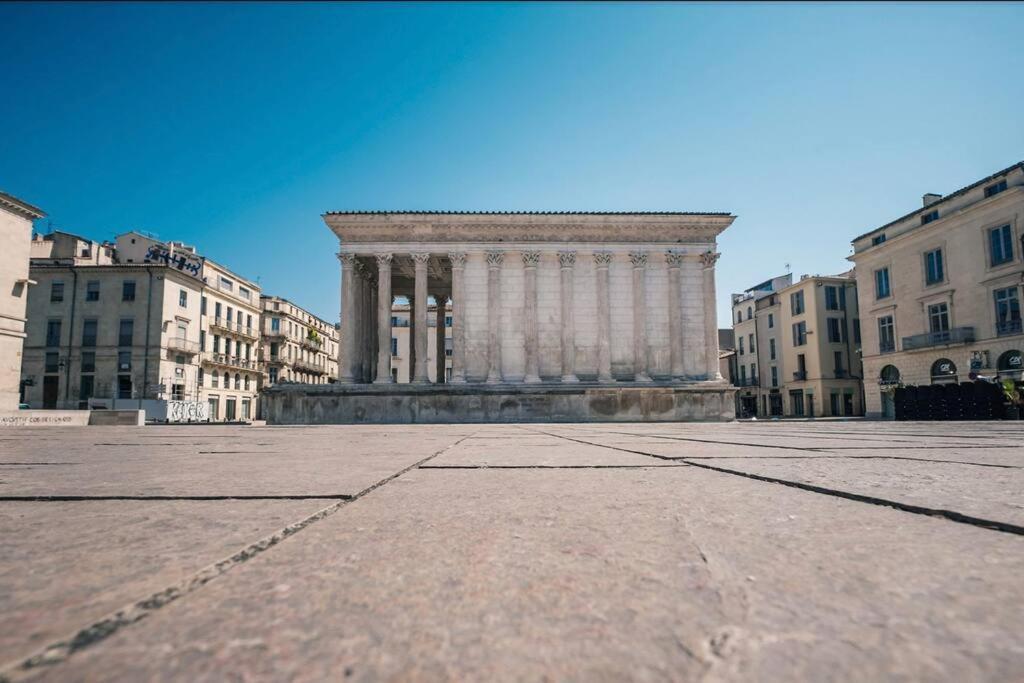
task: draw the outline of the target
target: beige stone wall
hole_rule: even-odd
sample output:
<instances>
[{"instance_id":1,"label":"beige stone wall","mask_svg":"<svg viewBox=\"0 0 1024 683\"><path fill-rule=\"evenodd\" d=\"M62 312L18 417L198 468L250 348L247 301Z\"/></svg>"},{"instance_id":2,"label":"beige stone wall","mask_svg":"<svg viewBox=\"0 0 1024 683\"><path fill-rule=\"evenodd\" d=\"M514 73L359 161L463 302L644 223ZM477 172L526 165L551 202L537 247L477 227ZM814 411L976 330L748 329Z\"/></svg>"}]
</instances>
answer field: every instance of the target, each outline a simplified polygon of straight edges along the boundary
<instances>
[{"instance_id":1,"label":"beige stone wall","mask_svg":"<svg viewBox=\"0 0 1024 683\"><path fill-rule=\"evenodd\" d=\"M260 300L261 312L261 358L263 365L262 380L266 386L272 385L271 376L276 375L278 381L289 381L313 384L324 384L338 380L339 330L335 325L316 316L287 300L280 297L263 295ZM320 342L316 344L309 341L309 331L314 329ZM273 330L275 318L277 322L278 332Z\"/></svg>"},{"instance_id":2,"label":"beige stone wall","mask_svg":"<svg viewBox=\"0 0 1024 683\"><path fill-rule=\"evenodd\" d=\"M32 223L31 219L22 212L15 212L0 202L0 243L3 247L0 251L0 411L14 410L18 407L20 374L22 359L22 351L25 332L26 305L29 291L28 270Z\"/></svg>"},{"instance_id":3,"label":"beige stone wall","mask_svg":"<svg viewBox=\"0 0 1024 683\"><path fill-rule=\"evenodd\" d=\"M1024 302L1021 284L1024 273L1024 262L1021 258L1022 222L1024 218L1024 169L1012 167L1001 176L988 179L956 196L918 211L891 225L868 233L854 241L855 252L851 259L856 264L860 304L863 314L863 355L865 368L867 413L876 417L882 411L882 394L879 383L881 369L889 364L898 368L903 384L930 384L932 364L941 357L955 362L958 381L968 381L973 355L981 360L980 375L996 376L998 356L1007 350L1024 350L1024 337L1018 332L997 330L994 291L1006 287L1016 290L1018 301ZM972 328L974 341L966 343L936 344L917 350L905 350L904 338L929 332L928 305L947 303L951 328ZM993 267L989 250L988 230L1003 225L1011 225L1014 258L1007 263ZM925 252L942 248L944 275L943 281L928 286L925 281ZM895 324L896 351L884 353L880 352L878 318L892 314ZM880 299L876 295L875 272L882 267L889 268L892 296ZM985 198L985 186L1005 179L1008 189ZM922 226L920 214L937 209L940 218ZM870 243L884 233L885 241L875 246Z\"/></svg>"},{"instance_id":4,"label":"beige stone wall","mask_svg":"<svg viewBox=\"0 0 1024 683\"><path fill-rule=\"evenodd\" d=\"M411 382L410 351L411 340L409 323L410 317L408 304L396 304L392 310L392 317L397 319L398 325L393 325L391 334L397 341L398 354L392 357L392 370L397 373L396 377L397 383L407 383ZM437 349L436 328L430 324L428 338L428 373L431 382L436 382L437 369L436 360ZM436 308L433 304L428 309L428 322L432 323L436 314ZM451 369L452 365L451 357L447 357L445 363L446 371ZM445 332L446 338L450 339L452 335L451 327L447 326ZM449 303L446 310L446 316L451 316L451 307Z\"/></svg>"}]
</instances>

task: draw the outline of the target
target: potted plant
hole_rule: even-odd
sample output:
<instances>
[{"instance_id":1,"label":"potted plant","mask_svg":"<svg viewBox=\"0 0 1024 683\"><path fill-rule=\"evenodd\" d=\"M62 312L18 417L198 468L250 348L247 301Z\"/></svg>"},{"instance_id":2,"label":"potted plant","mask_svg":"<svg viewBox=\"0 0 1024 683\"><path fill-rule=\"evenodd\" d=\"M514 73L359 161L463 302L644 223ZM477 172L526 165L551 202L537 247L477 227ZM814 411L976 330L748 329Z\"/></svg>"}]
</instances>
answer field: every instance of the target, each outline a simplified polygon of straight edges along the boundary
<instances>
[{"instance_id":1,"label":"potted plant","mask_svg":"<svg viewBox=\"0 0 1024 683\"><path fill-rule=\"evenodd\" d=\"M1005 415L1006 419L1018 420L1021 419L1021 394L1018 390L1013 379L1006 379L1002 381L1002 385L1004 396L1004 401Z\"/></svg>"}]
</instances>

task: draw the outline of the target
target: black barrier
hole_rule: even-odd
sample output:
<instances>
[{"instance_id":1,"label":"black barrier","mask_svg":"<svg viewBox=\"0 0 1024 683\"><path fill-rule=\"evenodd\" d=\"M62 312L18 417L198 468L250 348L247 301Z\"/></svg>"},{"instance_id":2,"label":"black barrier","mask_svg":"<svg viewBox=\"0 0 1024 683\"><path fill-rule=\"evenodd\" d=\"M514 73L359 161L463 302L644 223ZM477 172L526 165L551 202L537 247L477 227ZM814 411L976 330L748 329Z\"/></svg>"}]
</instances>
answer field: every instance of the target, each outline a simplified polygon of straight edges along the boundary
<instances>
[{"instance_id":1,"label":"black barrier","mask_svg":"<svg viewBox=\"0 0 1024 683\"><path fill-rule=\"evenodd\" d=\"M1002 386L996 384L982 381L970 382L898 387L894 392L895 420L980 420L1003 419L1008 418Z\"/></svg>"}]
</instances>

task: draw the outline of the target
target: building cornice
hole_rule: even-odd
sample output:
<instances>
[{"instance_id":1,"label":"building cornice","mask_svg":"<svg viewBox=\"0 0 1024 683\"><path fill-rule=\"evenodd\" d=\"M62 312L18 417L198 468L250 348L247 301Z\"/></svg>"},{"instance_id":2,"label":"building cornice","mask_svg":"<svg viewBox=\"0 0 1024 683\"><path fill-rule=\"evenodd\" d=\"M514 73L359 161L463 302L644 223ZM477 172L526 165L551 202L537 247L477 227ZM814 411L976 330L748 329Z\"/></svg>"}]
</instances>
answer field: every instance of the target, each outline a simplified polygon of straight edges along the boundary
<instances>
[{"instance_id":1,"label":"building cornice","mask_svg":"<svg viewBox=\"0 0 1024 683\"><path fill-rule=\"evenodd\" d=\"M443 243L470 242L475 243L534 242L595 242L662 243L713 242L718 235L732 224L736 217L725 213L600 213L585 214L567 213L395 213L329 213L322 215L325 223L343 243L389 242L404 243L414 242Z\"/></svg>"},{"instance_id":2,"label":"building cornice","mask_svg":"<svg viewBox=\"0 0 1024 683\"><path fill-rule=\"evenodd\" d=\"M4 192L0 191L0 207L24 218L31 219L43 218L46 214L39 208Z\"/></svg>"}]
</instances>

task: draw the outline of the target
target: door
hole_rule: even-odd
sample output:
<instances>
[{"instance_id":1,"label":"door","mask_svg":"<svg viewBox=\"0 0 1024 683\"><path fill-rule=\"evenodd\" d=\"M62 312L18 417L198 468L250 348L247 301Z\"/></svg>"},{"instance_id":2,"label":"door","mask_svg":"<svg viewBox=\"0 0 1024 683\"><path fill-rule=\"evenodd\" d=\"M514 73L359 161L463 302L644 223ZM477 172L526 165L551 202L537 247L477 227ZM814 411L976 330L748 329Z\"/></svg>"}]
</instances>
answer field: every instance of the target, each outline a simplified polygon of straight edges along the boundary
<instances>
[{"instance_id":1,"label":"door","mask_svg":"<svg viewBox=\"0 0 1024 683\"><path fill-rule=\"evenodd\" d=\"M853 394L844 393L843 398L844 415L849 416L854 415L854 399Z\"/></svg>"},{"instance_id":2,"label":"door","mask_svg":"<svg viewBox=\"0 0 1024 683\"><path fill-rule=\"evenodd\" d=\"M236 418L236 400L233 398L226 398L226 404L225 420L230 421L234 421Z\"/></svg>"},{"instance_id":3,"label":"door","mask_svg":"<svg viewBox=\"0 0 1024 683\"><path fill-rule=\"evenodd\" d=\"M895 414L893 392L883 391L880 392L881 402L881 411L882 417L889 418L894 418Z\"/></svg>"},{"instance_id":4,"label":"door","mask_svg":"<svg viewBox=\"0 0 1024 683\"><path fill-rule=\"evenodd\" d=\"M57 407L57 403L59 387L59 376L45 376L43 384L43 409L53 409Z\"/></svg>"}]
</instances>

